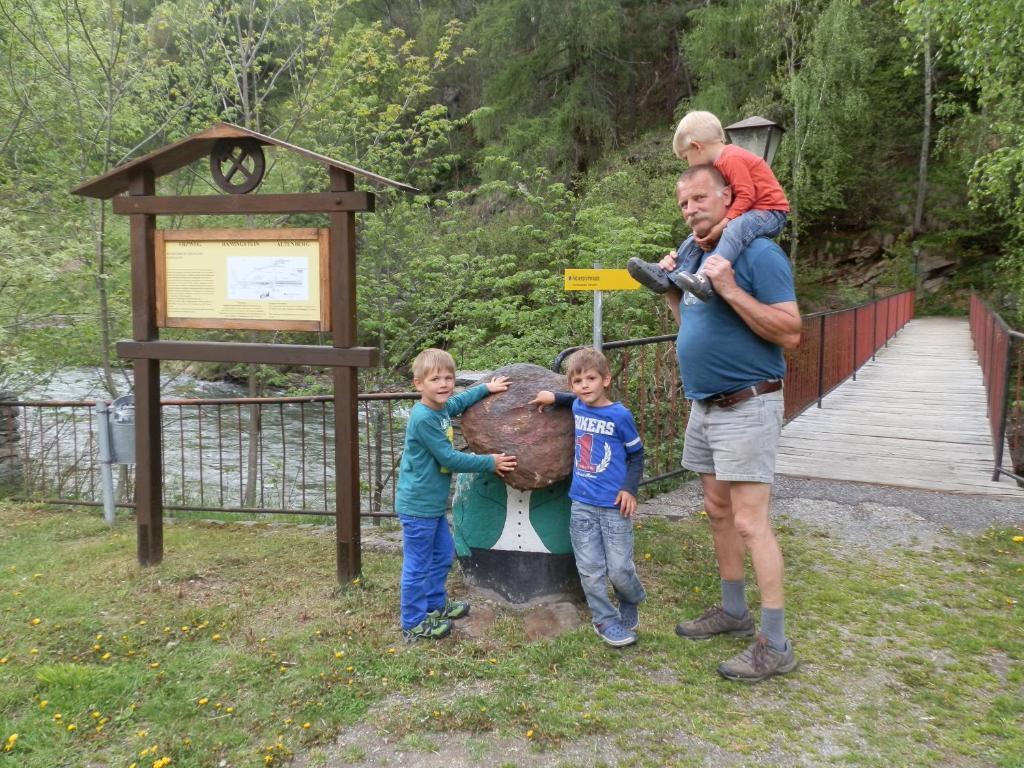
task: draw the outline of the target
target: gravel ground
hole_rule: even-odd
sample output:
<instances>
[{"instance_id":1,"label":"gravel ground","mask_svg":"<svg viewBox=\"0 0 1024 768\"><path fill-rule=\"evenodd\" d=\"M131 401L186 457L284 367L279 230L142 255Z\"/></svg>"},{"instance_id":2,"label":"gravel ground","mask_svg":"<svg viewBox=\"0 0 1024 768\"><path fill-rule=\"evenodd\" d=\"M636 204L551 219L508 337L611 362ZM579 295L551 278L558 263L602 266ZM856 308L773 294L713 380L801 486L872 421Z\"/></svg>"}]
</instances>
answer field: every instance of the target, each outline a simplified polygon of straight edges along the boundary
<instances>
[{"instance_id":1,"label":"gravel ground","mask_svg":"<svg viewBox=\"0 0 1024 768\"><path fill-rule=\"evenodd\" d=\"M773 497L773 513L777 521L792 519L825 529L830 535L846 544L881 551L892 546L926 547L952 544L956 534L977 534L993 526L1024 525L1024 489L1020 501L973 495L923 491L860 483L778 477ZM702 509L702 495L699 481L694 480L681 488L641 504L640 515L663 515L672 518L690 517Z\"/></svg>"}]
</instances>

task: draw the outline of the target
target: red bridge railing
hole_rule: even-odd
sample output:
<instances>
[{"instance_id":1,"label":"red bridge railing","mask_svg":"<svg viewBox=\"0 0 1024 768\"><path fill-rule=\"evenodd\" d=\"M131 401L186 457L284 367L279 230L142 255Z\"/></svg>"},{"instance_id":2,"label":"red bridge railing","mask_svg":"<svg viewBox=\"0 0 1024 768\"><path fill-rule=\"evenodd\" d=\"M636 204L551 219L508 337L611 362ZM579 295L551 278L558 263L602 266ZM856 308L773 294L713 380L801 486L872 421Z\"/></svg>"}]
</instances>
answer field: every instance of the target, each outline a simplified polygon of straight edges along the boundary
<instances>
[{"instance_id":1,"label":"red bridge railing","mask_svg":"<svg viewBox=\"0 0 1024 768\"><path fill-rule=\"evenodd\" d=\"M840 310L804 315L801 341L797 348L787 353L787 374L785 382L785 419L791 420L815 403L820 407L823 397L849 378L856 378L856 371L906 325L914 315L914 290L910 290Z\"/></svg>"},{"instance_id":2,"label":"red bridge railing","mask_svg":"<svg viewBox=\"0 0 1024 768\"><path fill-rule=\"evenodd\" d=\"M1024 485L1024 334L1012 330L999 314L981 300L976 294L972 294L970 302L970 330L983 375L988 407L988 416L994 451L994 467L992 479L997 481L1002 473ZM1012 470L1003 467L1004 447L1008 444L1010 449Z\"/></svg>"}]
</instances>

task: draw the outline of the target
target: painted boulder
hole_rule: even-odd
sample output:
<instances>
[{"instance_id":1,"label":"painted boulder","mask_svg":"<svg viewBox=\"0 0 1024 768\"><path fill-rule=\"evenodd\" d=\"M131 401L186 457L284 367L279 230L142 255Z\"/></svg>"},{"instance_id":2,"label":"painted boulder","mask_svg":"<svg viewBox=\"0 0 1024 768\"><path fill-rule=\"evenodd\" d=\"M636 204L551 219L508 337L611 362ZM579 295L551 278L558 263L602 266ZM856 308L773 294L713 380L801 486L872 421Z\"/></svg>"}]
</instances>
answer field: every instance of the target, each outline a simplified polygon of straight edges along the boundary
<instances>
[{"instance_id":1,"label":"painted boulder","mask_svg":"<svg viewBox=\"0 0 1024 768\"><path fill-rule=\"evenodd\" d=\"M461 416L462 433L473 452L483 454L504 453L514 455L517 460L517 469L504 477L505 483L519 490L533 490L546 487L571 475L574 455L574 428L570 409L550 407L541 412L529 404L539 390L567 391L565 376L532 364L513 364L494 371L493 376L509 376L510 385L507 391L489 396L470 407Z\"/></svg>"},{"instance_id":2,"label":"painted boulder","mask_svg":"<svg viewBox=\"0 0 1024 768\"><path fill-rule=\"evenodd\" d=\"M539 489L521 490L510 486L491 473L457 475L452 511L456 553L467 584L513 605L541 601L580 598L581 590L569 534L570 501L567 495L571 478L562 479Z\"/></svg>"}]
</instances>

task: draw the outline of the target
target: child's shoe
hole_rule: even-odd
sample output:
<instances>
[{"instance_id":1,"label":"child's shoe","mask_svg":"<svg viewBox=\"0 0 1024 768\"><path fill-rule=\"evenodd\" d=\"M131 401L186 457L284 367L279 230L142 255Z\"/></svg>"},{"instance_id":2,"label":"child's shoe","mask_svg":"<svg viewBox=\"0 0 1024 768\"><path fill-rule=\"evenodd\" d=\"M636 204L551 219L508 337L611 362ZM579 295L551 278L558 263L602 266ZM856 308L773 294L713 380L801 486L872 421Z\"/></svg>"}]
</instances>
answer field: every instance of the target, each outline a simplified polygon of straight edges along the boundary
<instances>
[{"instance_id":1,"label":"child's shoe","mask_svg":"<svg viewBox=\"0 0 1024 768\"><path fill-rule=\"evenodd\" d=\"M402 629L403 638L406 643L414 643L424 639L431 640L438 640L443 638L450 634L452 627L452 621L447 619L438 619L429 615L417 625L409 629Z\"/></svg>"},{"instance_id":2,"label":"child's shoe","mask_svg":"<svg viewBox=\"0 0 1024 768\"><path fill-rule=\"evenodd\" d=\"M668 280L673 283L682 290L690 293L700 300L706 302L712 298L715 293L713 288L709 279L700 272L694 273L681 271L668 276Z\"/></svg>"},{"instance_id":3,"label":"child's shoe","mask_svg":"<svg viewBox=\"0 0 1024 768\"><path fill-rule=\"evenodd\" d=\"M636 632L639 627L639 619L638 604L620 601L619 608L621 626L629 632Z\"/></svg>"},{"instance_id":4,"label":"child's shoe","mask_svg":"<svg viewBox=\"0 0 1024 768\"><path fill-rule=\"evenodd\" d=\"M427 613L428 618L432 617L436 620L454 620L462 618L469 614L470 610L470 602L448 599L443 609L436 609Z\"/></svg>"},{"instance_id":5,"label":"child's shoe","mask_svg":"<svg viewBox=\"0 0 1024 768\"><path fill-rule=\"evenodd\" d=\"M594 630L602 640L609 645L615 647L620 647L630 645L637 641L637 637L635 633L626 629L618 622L611 621L600 624L593 624Z\"/></svg>"},{"instance_id":6,"label":"child's shoe","mask_svg":"<svg viewBox=\"0 0 1024 768\"><path fill-rule=\"evenodd\" d=\"M627 270L631 277L655 293L664 294L669 290L672 284L666 272L657 264L644 261L636 257L631 257L627 263Z\"/></svg>"}]
</instances>

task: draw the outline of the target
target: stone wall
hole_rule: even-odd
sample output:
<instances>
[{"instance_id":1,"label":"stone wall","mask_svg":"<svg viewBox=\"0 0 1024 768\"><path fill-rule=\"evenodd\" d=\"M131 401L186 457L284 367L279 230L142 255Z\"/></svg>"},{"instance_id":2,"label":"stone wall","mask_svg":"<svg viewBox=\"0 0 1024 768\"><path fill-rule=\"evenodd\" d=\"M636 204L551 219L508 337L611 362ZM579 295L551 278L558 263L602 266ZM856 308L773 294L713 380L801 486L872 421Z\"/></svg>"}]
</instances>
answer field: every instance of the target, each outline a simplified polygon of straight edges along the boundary
<instances>
[{"instance_id":1,"label":"stone wall","mask_svg":"<svg viewBox=\"0 0 1024 768\"><path fill-rule=\"evenodd\" d=\"M12 393L0 391L0 486L20 486L22 482L22 463L18 448L18 444L21 438L19 430L18 414L19 408L15 406L2 404L3 402L16 399Z\"/></svg>"}]
</instances>

